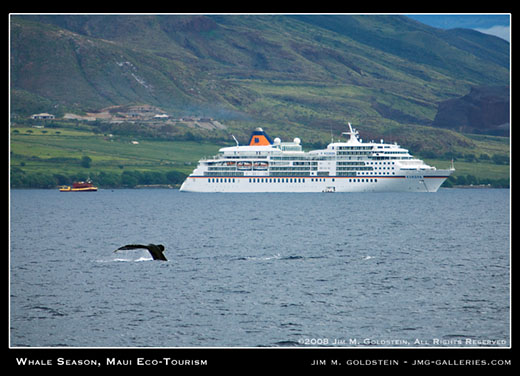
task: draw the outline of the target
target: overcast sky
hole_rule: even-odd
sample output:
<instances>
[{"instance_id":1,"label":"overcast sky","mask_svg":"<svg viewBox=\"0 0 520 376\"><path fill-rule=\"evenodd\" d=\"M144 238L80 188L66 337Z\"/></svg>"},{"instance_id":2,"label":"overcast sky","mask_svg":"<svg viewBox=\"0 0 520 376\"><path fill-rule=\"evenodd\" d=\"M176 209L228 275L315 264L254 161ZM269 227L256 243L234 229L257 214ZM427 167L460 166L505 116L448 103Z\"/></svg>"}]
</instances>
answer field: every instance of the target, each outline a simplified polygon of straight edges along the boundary
<instances>
[{"instance_id":1,"label":"overcast sky","mask_svg":"<svg viewBox=\"0 0 520 376\"><path fill-rule=\"evenodd\" d=\"M448 14L440 14L424 15L409 15L407 16L425 24L439 28L447 29L456 28L467 28L477 30L484 33L494 35L510 42L510 15L506 14L456 14L452 15Z\"/></svg>"}]
</instances>

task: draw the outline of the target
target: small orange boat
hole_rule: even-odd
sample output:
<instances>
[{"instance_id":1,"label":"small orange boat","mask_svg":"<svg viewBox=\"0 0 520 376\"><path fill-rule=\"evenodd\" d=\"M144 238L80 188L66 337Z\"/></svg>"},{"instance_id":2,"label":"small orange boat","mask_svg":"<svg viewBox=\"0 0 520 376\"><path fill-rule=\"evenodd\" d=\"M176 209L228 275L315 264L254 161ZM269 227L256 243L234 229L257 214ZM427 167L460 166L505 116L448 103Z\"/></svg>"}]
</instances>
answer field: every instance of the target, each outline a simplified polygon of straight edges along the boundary
<instances>
[{"instance_id":1,"label":"small orange boat","mask_svg":"<svg viewBox=\"0 0 520 376\"><path fill-rule=\"evenodd\" d=\"M87 182L82 181L78 182L73 182L72 188L71 186L60 186L60 189L59 187L60 192L90 192L97 191L98 188L94 186L90 180L85 181Z\"/></svg>"}]
</instances>

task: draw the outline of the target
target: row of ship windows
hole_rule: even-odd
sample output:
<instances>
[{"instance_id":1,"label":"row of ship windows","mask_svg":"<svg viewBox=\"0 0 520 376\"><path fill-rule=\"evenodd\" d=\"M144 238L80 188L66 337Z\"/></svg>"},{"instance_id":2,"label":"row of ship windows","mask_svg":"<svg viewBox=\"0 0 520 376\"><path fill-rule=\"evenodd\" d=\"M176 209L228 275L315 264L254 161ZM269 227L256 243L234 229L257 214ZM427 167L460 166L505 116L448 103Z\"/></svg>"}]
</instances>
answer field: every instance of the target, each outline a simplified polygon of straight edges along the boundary
<instances>
[{"instance_id":1,"label":"row of ship windows","mask_svg":"<svg viewBox=\"0 0 520 376\"><path fill-rule=\"evenodd\" d=\"M379 172L379 170L376 174L376 172L359 172L359 174L364 175L369 175L373 174L380 175L390 175L390 174L390 172ZM392 172L391 174L394 175L395 175L395 172Z\"/></svg>"},{"instance_id":2,"label":"row of ship windows","mask_svg":"<svg viewBox=\"0 0 520 376\"><path fill-rule=\"evenodd\" d=\"M249 182L256 183L297 183L295 182L301 183L305 183L309 178L249 178ZM311 178L310 177L311 182L325 182L325 178ZM332 182L334 182L336 178L331 178Z\"/></svg>"},{"instance_id":3,"label":"row of ship windows","mask_svg":"<svg viewBox=\"0 0 520 376\"><path fill-rule=\"evenodd\" d=\"M249 183L305 183L308 178L249 178ZM208 178L208 183L235 183L235 178ZM349 178L349 182L378 182L377 178ZM311 182L325 182L325 178L310 178ZM335 178L331 178L332 182L335 182Z\"/></svg>"}]
</instances>

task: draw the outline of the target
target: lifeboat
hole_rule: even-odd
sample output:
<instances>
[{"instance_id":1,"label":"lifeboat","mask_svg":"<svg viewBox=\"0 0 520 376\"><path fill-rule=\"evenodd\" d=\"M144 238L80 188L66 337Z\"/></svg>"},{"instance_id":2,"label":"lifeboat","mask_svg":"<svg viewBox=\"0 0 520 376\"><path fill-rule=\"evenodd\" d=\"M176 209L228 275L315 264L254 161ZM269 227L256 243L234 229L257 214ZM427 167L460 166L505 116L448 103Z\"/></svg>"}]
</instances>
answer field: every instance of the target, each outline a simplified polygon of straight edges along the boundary
<instances>
[{"instance_id":1,"label":"lifeboat","mask_svg":"<svg viewBox=\"0 0 520 376\"><path fill-rule=\"evenodd\" d=\"M268 163L266 162L255 162L254 165L254 169L257 170L266 170L268 167Z\"/></svg>"},{"instance_id":2,"label":"lifeboat","mask_svg":"<svg viewBox=\"0 0 520 376\"><path fill-rule=\"evenodd\" d=\"M241 170L250 170L252 165L252 163L250 162L238 162L237 164L237 168Z\"/></svg>"}]
</instances>

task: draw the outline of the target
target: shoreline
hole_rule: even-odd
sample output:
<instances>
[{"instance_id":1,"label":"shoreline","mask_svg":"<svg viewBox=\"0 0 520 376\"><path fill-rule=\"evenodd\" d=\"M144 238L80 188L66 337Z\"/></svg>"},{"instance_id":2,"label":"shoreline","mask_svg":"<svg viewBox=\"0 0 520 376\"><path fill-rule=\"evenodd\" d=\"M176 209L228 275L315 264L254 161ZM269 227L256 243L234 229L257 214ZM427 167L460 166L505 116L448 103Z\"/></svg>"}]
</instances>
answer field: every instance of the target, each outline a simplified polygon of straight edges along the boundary
<instances>
[{"instance_id":1,"label":"shoreline","mask_svg":"<svg viewBox=\"0 0 520 376\"><path fill-rule=\"evenodd\" d=\"M180 185L157 184L155 185L139 185L132 187L108 187L104 188L98 187L98 190L109 190L132 189L173 189L180 190ZM461 186L445 187L440 187L440 189L502 189L510 189L510 187L494 187L490 185L459 185ZM29 187L21 188L14 188L10 187L9 190L55 190L59 191L58 187L54 188L39 188L35 187L33 188ZM342 193L347 193L346 191ZM370 193L369 191L365 193Z\"/></svg>"}]
</instances>

